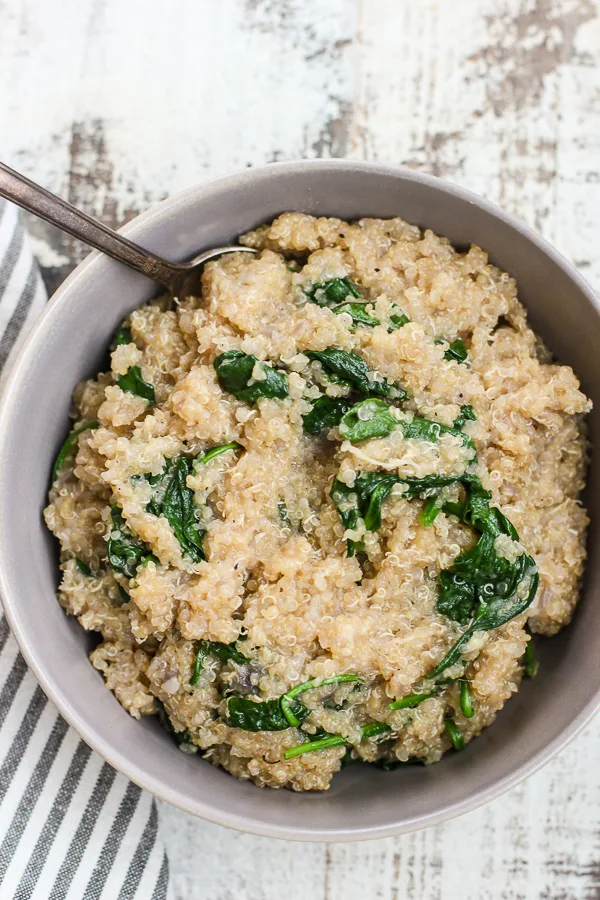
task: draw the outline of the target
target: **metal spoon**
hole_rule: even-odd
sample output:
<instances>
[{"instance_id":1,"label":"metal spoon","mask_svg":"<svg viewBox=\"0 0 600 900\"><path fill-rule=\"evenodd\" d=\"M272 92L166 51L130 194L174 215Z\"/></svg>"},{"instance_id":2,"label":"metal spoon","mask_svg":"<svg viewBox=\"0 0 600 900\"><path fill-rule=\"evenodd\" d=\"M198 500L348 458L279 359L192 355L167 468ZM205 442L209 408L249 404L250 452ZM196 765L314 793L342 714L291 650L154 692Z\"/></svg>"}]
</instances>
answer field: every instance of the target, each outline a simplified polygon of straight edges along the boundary
<instances>
[{"instance_id":1,"label":"metal spoon","mask_svg":"<svg viewBox=\"0 0 600 900\"><path fill-rule=\"evenodd\" d=\"M178 264L169 262L153 254L119 234L19 173L0 162L0 195L89 245L166 287L174 298L180 298L189 294L193 283L197 281L200 269L205 262L222 254L235 252L256 253L254 249L241 246L226 246L204 251L187 262Z\"/></svg>"}]
</instances>

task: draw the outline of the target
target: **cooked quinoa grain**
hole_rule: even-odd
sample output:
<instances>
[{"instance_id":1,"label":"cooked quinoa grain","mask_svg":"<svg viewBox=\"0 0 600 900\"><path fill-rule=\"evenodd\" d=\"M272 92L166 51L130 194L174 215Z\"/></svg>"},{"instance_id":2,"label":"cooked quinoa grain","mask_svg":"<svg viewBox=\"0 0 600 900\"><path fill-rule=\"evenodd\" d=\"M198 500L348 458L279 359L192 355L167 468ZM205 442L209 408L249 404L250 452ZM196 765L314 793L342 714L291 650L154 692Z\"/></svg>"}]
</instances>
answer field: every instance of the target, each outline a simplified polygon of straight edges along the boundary
<instances>
[{"instance_id":1,"label":"cooked quinoa grain","mask_svg":"<svg viewBox=\"0 0 600 900\"><path fill-rule=\"evenodd\" d=\"M113 342L110 370L75 388L75 428L90 425L72 439L52 486L45 518L61 545L60 604L101 639L90 660L131 716L158 714L183 748L261 786L325 790L342 764L359 759L389 768L406 761L434 762L487 727L520 684L530 634L552 635L569 622L579 594L587 516L578 499L585 477L586 445L583 418L591 407L570 367L557 365L527 323L514 280L493 266L478 246L459 254L447 240L398 219L344 221L288 213L240 239L259 253L228 255L205 265L201 294L169 310L160 299L133 312Z\"/></svg>"}]
</instances>

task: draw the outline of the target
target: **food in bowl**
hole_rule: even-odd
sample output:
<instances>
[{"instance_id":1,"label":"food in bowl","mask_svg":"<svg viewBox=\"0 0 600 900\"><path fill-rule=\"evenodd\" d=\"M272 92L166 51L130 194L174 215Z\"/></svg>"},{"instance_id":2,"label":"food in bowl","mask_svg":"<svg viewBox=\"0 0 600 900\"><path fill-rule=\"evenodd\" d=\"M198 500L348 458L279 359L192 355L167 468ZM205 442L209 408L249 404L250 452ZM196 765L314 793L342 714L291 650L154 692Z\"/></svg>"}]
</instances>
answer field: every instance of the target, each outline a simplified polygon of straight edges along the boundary
<instances>
[{"instance_id":1,"label":"food in bowl","mask_svg":"<svg viewBox=\"0 0 600 900\"><path fill-rule=\"evenodd\" d=\"M75 388L75 426L56 462L46 521L61 543L60 604L101 640L89 657L121 704L134 716L158 714L182 747L256 784L300 790L325 789L342 766L359 760L388 769L411 762L434 763L452 748L459 750L491 722L526 674L536 671L530 633L553 635L571 620L585 560L586 513L580 503L587 451L583 417L591 408L570 367L557 365L528 324L512 278L491 265L480 247L459 253L446 239L397 219L347 222L289 212L240 239L259 255L234 254L205 265L201 296L186 298L173 309L160 299L132 312L114 339L109 370Z\"/></svg>"}]
</instances>

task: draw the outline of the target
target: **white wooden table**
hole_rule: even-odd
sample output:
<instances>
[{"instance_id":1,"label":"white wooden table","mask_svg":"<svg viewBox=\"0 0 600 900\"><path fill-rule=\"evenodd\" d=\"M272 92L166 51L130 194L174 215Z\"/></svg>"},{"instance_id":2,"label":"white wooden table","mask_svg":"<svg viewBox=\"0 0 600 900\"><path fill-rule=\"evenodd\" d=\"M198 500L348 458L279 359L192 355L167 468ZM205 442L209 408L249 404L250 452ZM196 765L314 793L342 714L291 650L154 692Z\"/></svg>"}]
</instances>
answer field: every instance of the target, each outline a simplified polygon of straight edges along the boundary
<instances>
[{"instance_id":1,"label":"white wooden table","mask_svg":"<svg viewBox=\"0 0 600 900\"><path fill-rule=\"evenodd\" d=\"M335 155L401 163L456 181L496 201L545 233L600 290L600 0L194 0L1 0L0 5L0 157L115 226L157 200L192 183L268 160ZM161 812L178 898L209 900L415 900L563 900L600 898L600 719L549 766L503 798L454 822L417 834L356 845L296 845L229 832L163 806ZM52 289L87 251L42 223L30 222L48 286Z\"/></svg>"}]
</instances>

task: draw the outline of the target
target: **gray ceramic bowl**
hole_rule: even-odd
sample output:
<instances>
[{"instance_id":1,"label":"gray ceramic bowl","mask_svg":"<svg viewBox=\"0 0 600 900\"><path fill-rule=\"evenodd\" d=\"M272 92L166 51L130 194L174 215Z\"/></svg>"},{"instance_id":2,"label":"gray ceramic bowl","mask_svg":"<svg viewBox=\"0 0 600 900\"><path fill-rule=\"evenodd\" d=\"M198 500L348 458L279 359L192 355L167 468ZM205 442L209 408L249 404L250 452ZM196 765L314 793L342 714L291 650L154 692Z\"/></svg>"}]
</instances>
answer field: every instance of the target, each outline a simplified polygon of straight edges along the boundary
<instances>
[{"instance_id":1,"label":"gray ceramic bowl","mask_svg":"<svg viewBox=\"0 0 600 900\"><path fill-rule=\"evenodd\" d=\"M572 625L542 648L540 674L510 701L493 726L464 750L429 768L412 767L392 773L352 766L336 777L327 793L306 794L258 789L177 750L153 717L138 723L122 709L88 661L89 635L63 613L56 600L57 549L42 520L52 460L66 432L71 390L77 381L98 371L112 332L125 315L152 295L155 287L145 279L94 252L62 285L29 338L6 389L0 413L0 587L8 618L26 659L50 698L87 743L135 782L178 807L219 824L277 838L335 841L384 837L441 822L492 799L538 769L586 724L600 703L600 616L594 606L600 574L600 550L597 531L591 531L585 593ZM400 216L447 236L459 247L474 241L489 251L492 261L515 276L533 322L560 360L573 366L596 405L600 407L600 319L598 302L580 276L539 236L485 201L457 187L416 172L343 161L284 163L248 171L188 190L148 211L124 229L126 234L170 259L183 260L204 248L233 242L238 234L289 209L345 218ZM598 459L593 461L587 502L595 513L599 507ZM592 438L598 430L598 413L591 418Z\"/></svg>"}]
</instances>

